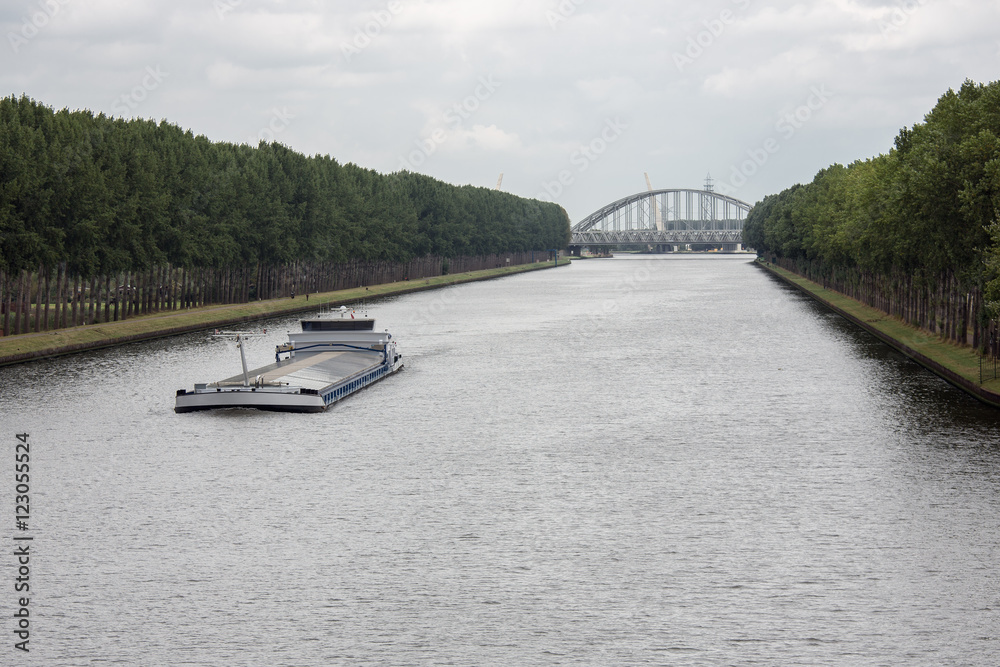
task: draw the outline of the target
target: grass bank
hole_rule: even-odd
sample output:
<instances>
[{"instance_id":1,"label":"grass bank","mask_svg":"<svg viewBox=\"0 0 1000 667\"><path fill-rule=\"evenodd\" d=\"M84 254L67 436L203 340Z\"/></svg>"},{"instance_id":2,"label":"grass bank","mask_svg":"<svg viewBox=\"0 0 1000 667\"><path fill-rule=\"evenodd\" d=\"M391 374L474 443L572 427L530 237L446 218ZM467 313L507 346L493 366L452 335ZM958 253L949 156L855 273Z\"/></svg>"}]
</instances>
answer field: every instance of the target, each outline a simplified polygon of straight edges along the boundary
<instances>
[{"instance_id":1,"label":"grass bank","mask_svg":"<svg viewBox=\"0 0 1000 667\"><path fill-rule=\"evenodd\" d=\"M1000 379L991 379L980 384L980 358L976 350L970 347L958 345L939 336L906 323L899 319L805 278L758 259L757 265L810 296L957 387L969 393L980 400L996 407L1000 407Z\"/></svg>"},{"instance_id":2,"label":"grass bank","mask_svg":"<svg viewBox=\"0 0 1000 667\"><path fill-rule=\"evenodd\" d=\"M381 297L422 291L463 283L492 279L524 272L555 267L554 263L550 261L492 269L320 293L299 296L240 304L222 305L148 315L121 321L75 327L46 332L0 337L0 365L6 365L138 341L175 335L206 329L212 329L264 318L314 310L327 304L336 305ZM569 265L569 260L559 259L559 267Z\"/></svg>"}]
</instances>

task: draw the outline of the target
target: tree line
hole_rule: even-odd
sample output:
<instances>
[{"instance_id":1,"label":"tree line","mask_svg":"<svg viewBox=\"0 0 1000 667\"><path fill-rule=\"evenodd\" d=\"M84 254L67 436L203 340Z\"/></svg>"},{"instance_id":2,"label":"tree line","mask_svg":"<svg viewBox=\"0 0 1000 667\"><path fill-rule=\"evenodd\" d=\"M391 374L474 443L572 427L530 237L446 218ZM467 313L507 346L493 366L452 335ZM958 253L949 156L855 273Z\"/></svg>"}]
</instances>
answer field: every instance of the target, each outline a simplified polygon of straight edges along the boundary
<instances>
[{"instance_id":1,"label":"tree line","mask_svg":"<svg viewBox=\"0 0 1000 667\"><path fill-rule=\"evenodd\" d=\"M545 250L565 248L570 238L570 221L563 207L486 188L453 185L405 171L385 175L323 155L306 156L275 142L254 146L211 141L163 121L117 119L86 111L55 111L24 96L0 98L0 324L4 335L127 318L133 315L219 303L229 303L347 287L548 259Z\"/></svg>"},{"instance_id":2,"label":"tree line","mask_svg":"<svg viewBox=\"0 0 1000 667\"><path fill-rule=\"evenodd\" d=\"M308 297L309 293L324 292L457 273L525 264L550 259L548 252L523 251L510 253L446 258L428 255L405 262L354 260L343 262L296 262L292 264L254 267L182 268L163 265L144 270L85 276L71 274L64 262L49 270L43 267L36 271L0 272L0 331L6 336L82 325L118 321L141 315L194 308L215 304L245 303L262 299Z\"/></svg>"},{"instance_id":3,"label":"tree line","mask_svg":"<svg viewBox=\"0 0 1000 667\"><path fill-rule=\"evenodd\" d=\"M996 322L1000 310L1000 81L982 85L967 80L958 91L948 90L922 122L901 130L889 152L845 166L836 164L820 171L810 183L796 185L755 204L744 225L744 245L754 248L763 257L921 327L961 343L1000 353Z\"/></svg>"},{"instance_id":4,"label":"tree line","mask_svg":"<svg viewBox=\"0 0 1000 667\"><path fill-rule=\"evenodd\" d=\"M560 206L485 188L447 184L429 177L404 171L385 175L323 155L307 156L274 142L253 146L212 141L164 121L116 119L86 111L54 110L24 96L0 99L0 270L10 272L65 263L70 274L88 276L163 266L190 268L277 266L299 262L406 261L425 256L458 257L565 247L569 239L569 218Z\"/></svg>"}]
</instances>

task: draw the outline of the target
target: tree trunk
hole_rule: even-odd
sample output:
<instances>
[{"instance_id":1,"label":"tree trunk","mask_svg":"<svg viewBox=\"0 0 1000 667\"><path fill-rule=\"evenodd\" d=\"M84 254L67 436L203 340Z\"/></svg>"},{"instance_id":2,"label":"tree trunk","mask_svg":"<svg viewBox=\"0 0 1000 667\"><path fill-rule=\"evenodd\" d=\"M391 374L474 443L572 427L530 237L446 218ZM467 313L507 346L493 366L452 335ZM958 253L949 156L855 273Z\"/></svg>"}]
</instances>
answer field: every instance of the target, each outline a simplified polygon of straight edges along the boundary
<instances>
[{"instance_id":1,"label":"tree trunk","mask_svg":"<svg viewBox=\"0 0 1000 667\"><path fill-rule=\"evenodd\" d=\"M71 299L72 326L74 327L79 325L80 307L80 300L82 296L80 286L80 278L78 275L73 277L73 283Z\"/></svg>"},{"instance_id":2,"label":"tree trunk","mask_svg":"<svg viewBox=\"0 0 1000 667\"><path fill-rule=\"evenodd\" d=\"M105 273L104 280L104 313L103 322L106 323L110 320L110 313L112 293L111 292L111 276Z\"/></svg>"},{"instance_id":3,"label":"tree trunk","mask_svg":"<svg viewBox=\"0 0 1000 667\"><path fill-rule=\"evenodd\" d=\"M44 296L45 300L43 316L43 330L47 332L50 328L49 316L50 318L50 302L51 298L50 289L50 279L51 271L47 268L45 271L44 286Z\"/></svg>"},{"instance_id":4,"label":"tree trunk","mask_svg":"<svg viewBox=\"0 0 1000 667\"><path fill-rule=\"evenodd\" d=\"M37 333L41 331L42 301L42 282L43 266L40 264L34 281L35 287L35 304L34 327L34 331Z\"/></svg>"},{"instance_id":5,"label":"tree trunk","mask_svg":"<svg viewBox=\"0 0 1000 667\"><path fill-rule=\"evenodd\" d=\"M94 310L95 306L94 302L95 294L95 277L91 276L89 280L88 297L87 301L88 305L84 324L94 324Z\"/></svg>"},{"instance_id":6,"label":"tree trunk","mask_svg":"<svg viewBox=\"0 0 1000 667\"><path fill-rule=\"evenodd\" d=\"M115 274L112 276L113 282L112 286L114 303L113 316L113 321L118 322L122 311L122 300L124 297L124 289L119 289L119 287L123 285L119 282L119 274Z\"/></svg>"},{"instance_id":7,"label":"tree trunk","mask_svg":"<svg viewBox=\"0 0 1000 667\"><path fill-rule=\"evenodd\" d=\"M10 325L12 304L10 280L8 275L5 272L0 275L0 286L2 286L3 296L3 309L4 313L3 322L3 335L6 336L10 335L11 331Z\"/></svg>"},{"instance_id":8,"label":"tree trunk","mask_svg":"<svg viewBox=\"0 0 1000 667\"><path fill-rule=\"evenodd\" d=\"M59 301L59 310L58 314L59 328L66 329L69 325L69 319L70 297L71 288L69 283L70 277L66 263L60 263L60 270Z\"/></svg>"},{"instance_id":9,"label":"tree trunk","mask_svg":"<svg viewBox=\"0 0 1000 667\"><path fill-rule=\"evenodd\" d=\"M17 281L16 295L14 301L14 319L13 332L15 336L21 333L21 296L23 289L23 269Z\"/></svg>"}]
</instances>

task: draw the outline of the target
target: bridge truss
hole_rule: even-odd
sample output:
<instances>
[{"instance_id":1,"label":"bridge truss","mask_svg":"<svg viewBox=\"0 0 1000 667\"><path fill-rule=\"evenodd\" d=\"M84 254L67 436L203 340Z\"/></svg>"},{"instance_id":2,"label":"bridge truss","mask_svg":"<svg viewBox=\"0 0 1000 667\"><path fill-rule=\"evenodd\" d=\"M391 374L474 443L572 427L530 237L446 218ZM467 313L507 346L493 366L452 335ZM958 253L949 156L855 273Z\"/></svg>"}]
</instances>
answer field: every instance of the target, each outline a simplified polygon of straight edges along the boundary
<instances>
[{"instance_id":1,"label":"bridge truss","mask_svg":"<svg viewBox=\"0 0 1000 667\"><path fill-rule=\"evenodd\" d=\"M599 246L629 244L716 244L731 245L741 243L743 226L751 206L745 202L707 190L666 189L638 193L609 204L594 212L572 227L571 246Z\"/></svg>"}]
</instances>

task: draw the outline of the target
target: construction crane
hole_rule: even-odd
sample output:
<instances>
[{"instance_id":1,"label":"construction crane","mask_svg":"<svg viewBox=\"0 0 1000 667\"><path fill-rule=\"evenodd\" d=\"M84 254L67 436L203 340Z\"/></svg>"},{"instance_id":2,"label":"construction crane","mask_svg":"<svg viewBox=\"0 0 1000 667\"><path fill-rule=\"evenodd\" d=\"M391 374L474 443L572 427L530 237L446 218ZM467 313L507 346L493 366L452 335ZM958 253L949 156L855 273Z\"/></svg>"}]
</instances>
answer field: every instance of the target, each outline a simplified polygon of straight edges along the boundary
<instances>
[{"instance_id":1,"label":"construction crane","mask_svg":"<svg viewBox=\"0 0 1000 667\"><path fill-rule=\"evenodd\" d=\"M652 195L651 200L656 228L661 233L664 229L662 217L656 197ZM644 173L649 193L653 191L653 189L648 173Z\"/></svg>"}]
</instances>

